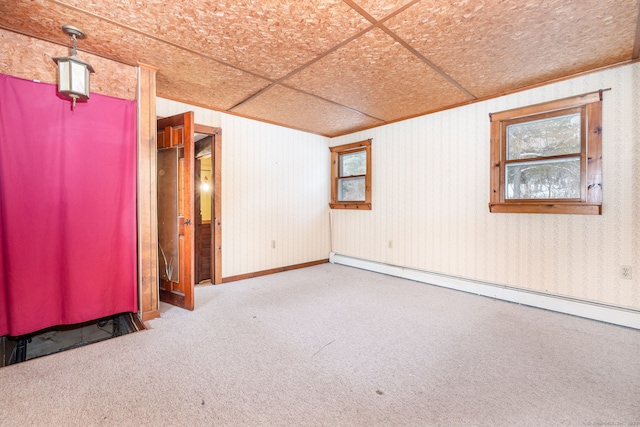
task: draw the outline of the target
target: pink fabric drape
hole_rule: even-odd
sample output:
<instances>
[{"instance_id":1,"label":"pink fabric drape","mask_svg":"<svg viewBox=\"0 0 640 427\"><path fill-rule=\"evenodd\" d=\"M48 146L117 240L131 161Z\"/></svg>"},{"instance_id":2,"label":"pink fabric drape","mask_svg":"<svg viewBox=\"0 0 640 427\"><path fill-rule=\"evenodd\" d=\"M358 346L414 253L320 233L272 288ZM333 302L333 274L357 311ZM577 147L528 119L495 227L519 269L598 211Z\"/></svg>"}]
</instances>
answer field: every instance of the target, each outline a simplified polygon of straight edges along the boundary
<instances>
[{"instance_id":1,"label":"pink fabric drape","mask_svg":"<svg viewBox=\"0 0 640 427\"><path fill-rule=\"evenodd\" d=\"M72 111L70 101L59 99L55 85L32 82L0 74L0 335L18 336L56 325L79 323L123 312L135 312L137 307L136 262L136 103L132 101L93 94L87 103L79 103Z\"/></svg>"}]
</instances>

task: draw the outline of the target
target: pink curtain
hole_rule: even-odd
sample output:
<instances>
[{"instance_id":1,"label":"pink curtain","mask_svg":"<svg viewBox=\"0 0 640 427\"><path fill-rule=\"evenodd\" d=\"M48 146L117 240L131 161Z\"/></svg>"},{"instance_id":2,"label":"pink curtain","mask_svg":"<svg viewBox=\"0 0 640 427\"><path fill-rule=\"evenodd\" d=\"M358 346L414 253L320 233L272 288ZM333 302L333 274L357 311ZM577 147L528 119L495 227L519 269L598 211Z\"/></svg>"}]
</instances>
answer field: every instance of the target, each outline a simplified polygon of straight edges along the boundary
<instances>
[{"instance_id":1,"label":"pink curtain","mask_svg":"<svg viewBox=\"0 0 640 427\"><path fill-rule=\"evenodd\" d=\"M57 96L56 86L28 81L0 74L0 336L8 334L18 336L56 325L79 323L123 312L137 311L135 202L136 168L136 103L132 101L92 94L91 99L71 110L71 102Z\"/></svg>"}]
</instances>

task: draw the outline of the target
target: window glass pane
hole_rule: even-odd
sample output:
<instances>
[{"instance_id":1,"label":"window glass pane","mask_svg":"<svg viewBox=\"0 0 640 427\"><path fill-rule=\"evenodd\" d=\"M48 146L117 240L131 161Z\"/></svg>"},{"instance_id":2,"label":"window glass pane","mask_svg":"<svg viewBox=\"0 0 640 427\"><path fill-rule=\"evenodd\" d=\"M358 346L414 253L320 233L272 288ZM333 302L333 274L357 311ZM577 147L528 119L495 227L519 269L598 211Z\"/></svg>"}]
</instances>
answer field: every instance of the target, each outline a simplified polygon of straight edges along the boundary
<instances>
[{"instance_id":1,"label":"window glass pane","mask_svg":"<svg viewBox=\"0 0 640 427\"><path fill-rule=\"evenodd\" d=\"M580 198L580 157L545 161L526 162L506 165L506 185L505 198L510 199L573 199Z\"/></svg>"},{"instance_id":2,"label":"window glass pane","mask_svg":"<svg viewBox=\"0 0 640 427\"><path fill-rule=\"evenodd\" d=\"M339 172L340 176L347 176L362 175L366 174L366 151L361 151L357 152L345 154L340 155L340 170Z\"/></svg>"},{"instance_id":3,"label":"window glass pane","mask_svg":"<svg viewBox=\"0 0 640 427\"><path fill-rule=\"evenodd\" d=\"M531 158L579 153L581 149L581 139L580 125L581 117L580 112L546 119L511 125L507 125L507 160Z\"/></svg>"},{"instance_id":4,"label":"window glass pane","mask_svg":"<svg viewBox=\"0 0 640 427\"><path fill-rule=\"evenodd\" d=\"M360 177L358 178L347 178L338 180L338 201L365 201L365 177Z\"/></svg>"}]
</instances>

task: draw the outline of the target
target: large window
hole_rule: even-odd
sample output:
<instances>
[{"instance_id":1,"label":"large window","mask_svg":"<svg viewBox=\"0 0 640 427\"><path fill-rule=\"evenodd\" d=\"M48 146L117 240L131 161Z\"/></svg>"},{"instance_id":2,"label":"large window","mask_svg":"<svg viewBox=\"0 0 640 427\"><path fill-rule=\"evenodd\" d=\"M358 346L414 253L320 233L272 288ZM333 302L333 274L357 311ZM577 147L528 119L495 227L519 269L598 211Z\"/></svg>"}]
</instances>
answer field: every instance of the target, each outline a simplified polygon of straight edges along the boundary
<instances>
[{"instance_id":1,"label":"large window","mask_svg":"<svg viewBox=\"0 0 640 427\"><path fill-rule=\"evenodd\" d=\"M335 147L331 147L332 175L331 200L330 207L334 209L352 209L371 210L371 139L359 142Z\"/></svg>"},{"instance_id":2,"label":"large window","mask_svg":"<svg viewBox=\"0 0 640 427\"><path fill-rule=\"evenodd\" d=\"M489 205L491 212L524 213L601 214L602 188L601 175L602 95L602 91L565 99L491 114L491 201Z\"/></svg>"}]
</instances>

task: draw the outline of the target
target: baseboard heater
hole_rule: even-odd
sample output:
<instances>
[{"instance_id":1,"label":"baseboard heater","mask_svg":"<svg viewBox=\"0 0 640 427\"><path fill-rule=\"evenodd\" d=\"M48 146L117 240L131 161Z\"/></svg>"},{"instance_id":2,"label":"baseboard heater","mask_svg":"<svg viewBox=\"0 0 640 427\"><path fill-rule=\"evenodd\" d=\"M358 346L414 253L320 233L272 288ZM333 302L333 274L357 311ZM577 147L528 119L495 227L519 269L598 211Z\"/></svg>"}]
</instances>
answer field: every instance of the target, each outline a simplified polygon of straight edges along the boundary
<instances>
[{"instance_id":1,"label":"baseboard heater","mask_svg":"<svg viewBox=\"0 0 640 427\"><path fill-rule=\"evenodd\" d=\"M640 311L626 308L573 298L516 288L431 272L360 259L339 254L331 253L329 259L330 263L344 265L433 285L530 306L632 328L640 330Z\"/></svg>"}]
</instances>

